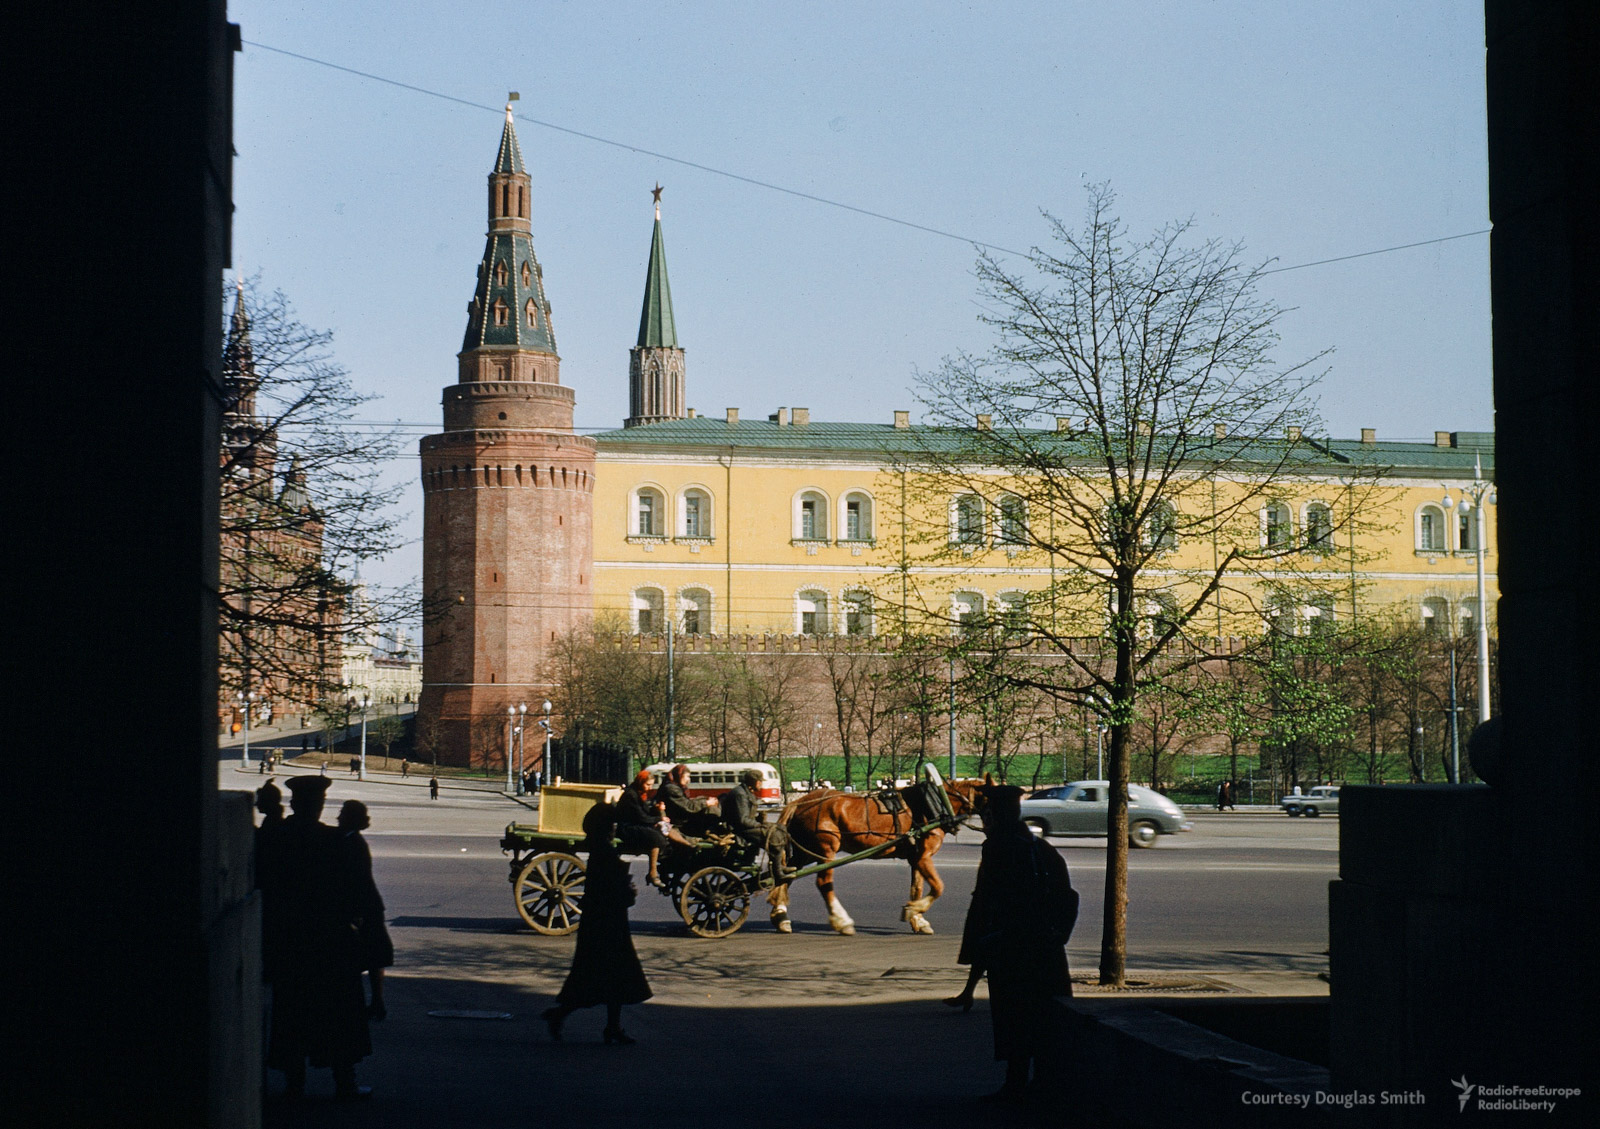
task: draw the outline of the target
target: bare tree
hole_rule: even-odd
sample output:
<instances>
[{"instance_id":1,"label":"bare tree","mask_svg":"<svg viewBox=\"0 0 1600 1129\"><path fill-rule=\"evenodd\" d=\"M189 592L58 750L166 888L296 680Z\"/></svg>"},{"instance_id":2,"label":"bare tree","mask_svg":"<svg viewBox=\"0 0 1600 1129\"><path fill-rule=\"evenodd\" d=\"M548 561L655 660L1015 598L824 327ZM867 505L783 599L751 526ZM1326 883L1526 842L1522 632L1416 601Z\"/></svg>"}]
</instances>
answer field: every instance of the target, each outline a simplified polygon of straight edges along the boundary
<instances>
[{"instance_id":1,"label":"bare tree","mask_svg":"<svg viewBox=\"0 0 1600 1129\"><path fill-rule=\"evenodd\" d=\"M367 601L354 601L352 576L362 562L379 558L400 546L395 504L403 485L383 486L379 472L399 447L396 428L359 419L374 396L356 391L346 371L333 358L331 333L305 327L281 292L265 293L254 279L238 281L224 357L224 433L220 436L221 484L220 654L222 687L227 696L254 693L312 705L337 689L344 640L364 638L420 614L420 606L403 592L369 589Z\"/></svg>"},{"instance_id":2,"label":"bare tree","mask_svg":"<svg viewBox=\"0 0 1600 1129\"><path fill-rule=\"evenodd\" d=\"M1326 481L1335 459L1322 441L1312 398L1318 358L1281 365L1273 359L1280 307L1259 293L1263 267L1246 265L1239 245L1195 240L1191 223L1175 223L1135 242L1114 214L1110 189L1090 188L1086 222L1076 231L1047 216L1055 247L1032 251L1025 267L1013 270L985 253L978 261L982 309L998 340L984 356L957 355L920 381L929 421L913 467L930 521L920 534L921 563L978 568L999 547L1049 570L1050 583L1011 612L1030 636L1045 640L1056 660L1025 665L1023 680L1059 701L1082 702L1110 726L1108 848L1100 982L1122 985L1126 963L1128 738L1140 695L1174 667L1209 657L1201 637L1248 619L1259 625L1269 582L1316 603L1326 585L1309 566L1337 542L1349 540L1376 481L1347 466L1341 494L1319 502L1318 518L1296 530L1289 505L1307 500L1307 484ZM1106 653L1082 654L1072 638L1108 634Z\"/></svg>"}]
</instances>

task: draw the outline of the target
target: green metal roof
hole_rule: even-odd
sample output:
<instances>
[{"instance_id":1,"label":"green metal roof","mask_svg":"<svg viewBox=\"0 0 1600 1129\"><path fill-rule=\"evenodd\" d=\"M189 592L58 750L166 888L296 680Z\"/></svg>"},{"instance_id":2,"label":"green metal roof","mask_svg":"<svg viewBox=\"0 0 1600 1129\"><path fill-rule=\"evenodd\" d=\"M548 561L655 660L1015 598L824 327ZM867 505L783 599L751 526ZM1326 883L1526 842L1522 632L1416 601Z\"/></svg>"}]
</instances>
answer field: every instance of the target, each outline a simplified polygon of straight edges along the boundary
<instances>
[{"instance_id":1,"label":"green metal roof","mask_svg":"<svg viewBox=\"0 0 1600 1129\"><path fill-rule=\"evenodd\" d=\"M974 452L979 434L966 429L916 425L902 429L890 424L827 422L782 425L770 420L744 420L731 424L720 418L703 416L602 431L595 436L602 451L647 450L669 448L735 450L763 453L857 454L886 459L898 457L914 462L919 455ZM1453 433L1458 446L1440 447L1431 442L1381 442L1368 444L1355 440L1303 439L1295 443L1224 439L1217 442L1219 457L1271 461L1282 460L1287 446L1291 465L1307 470L1337 471L1342 465L1367 470L1386 468L1395 473L1470 475L1478 458L1486 477L1493 475L1494 457L1490 433ZM1032 430L1009 433L1029 444L1057 444L1063 458L1094 458L1094 449L1080 436ZM1005 443L1007 433L996 428L996 442Z\"/></svg>"},{"instance_id":2,"label":"green metal roof","mask_svg":"<svg viewBox=\"0 0 1600 1129\"><path fill-rule=\"evenodd\" d=\"M506 122L504 126L493 171L498 174L517 173L526 173L508 104Z\"/></svg>"},{"instance_id":3,"label":"green metal roof","mask_svg":"<svg viewBox=\"0 0 1600 1129\"><path fill-rule=\"evenodd\" d=\"M661 223L658 215L655 221L637 343L638 347L657 347L678 348L671 297L664 251Z\"/></svg>"},{"instance_id":4,"label":"green metal roof","mask_svg":"<svg viewBox=\"0 0 1600 1129\"><path fill-rule=\"evenodd\" d=\"M557 349L549 314L549 306L530 236L521 232L492 232L487 238L485 252L478 269L478 277L462 347L463 351L483 346L502 346L555 354ZM505 324L496 324L495 310L502 303L506 311ZM534 324L530 325L526 306L531 301L535 308ZM504 265L504 281L500 281L500 267ZM523 282L524 266L527 270L527 283Z\"/></svg>"}]
</instances>

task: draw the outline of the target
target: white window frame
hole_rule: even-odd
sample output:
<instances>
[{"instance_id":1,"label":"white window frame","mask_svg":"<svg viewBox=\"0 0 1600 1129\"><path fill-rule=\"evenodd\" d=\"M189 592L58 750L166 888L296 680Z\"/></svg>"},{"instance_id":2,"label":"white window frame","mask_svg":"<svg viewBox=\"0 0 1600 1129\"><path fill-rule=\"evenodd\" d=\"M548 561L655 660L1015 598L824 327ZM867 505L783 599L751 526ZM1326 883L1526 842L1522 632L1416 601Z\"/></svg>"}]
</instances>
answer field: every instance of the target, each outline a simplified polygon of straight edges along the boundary
<instances>
[{"instance_id":1,"label":"white window frame","mask_svg":"<svg viewBox=\"0 0 1600 1129\"><path fill-rule=\"evenodd\" d=\"M796 634L820 636L829 634L828 619L829 596L826 590L817 588L805 588L795 594L795 620ZM806 630L806 618L808 614L812 616L811 629Z\"/></svg>"},{"instance_id":2,"label":"white window frame","mask_svg":"<svg viewBox=\"0 0 1600 1129\"><path fill-rule=\"evenodd\" d=\"M819 488L808 487L796 492L792 504L792 539L796 541L823 543L828 543L829 519L831 504L829 495ZM812 503L812 529L809 535L804 530L804 515L806 502Z\"/></svg>"},{"instance_id":3,"label":"white window frame","mask_svg":"<svg viewBox=\"0 0 1600 1129\"><path fill-rule=\"evenodd\" d=\"M1450 521L1442 506L1436 503L1428 502L1418 506L1414 514L1415 544L1417 553L1436 554L1449 553ZM1437 544L1428 544L1429 538L1425 538L1426 517L1431 517L1436 521L1438 528Z\"/></svg>"}]
</instances>

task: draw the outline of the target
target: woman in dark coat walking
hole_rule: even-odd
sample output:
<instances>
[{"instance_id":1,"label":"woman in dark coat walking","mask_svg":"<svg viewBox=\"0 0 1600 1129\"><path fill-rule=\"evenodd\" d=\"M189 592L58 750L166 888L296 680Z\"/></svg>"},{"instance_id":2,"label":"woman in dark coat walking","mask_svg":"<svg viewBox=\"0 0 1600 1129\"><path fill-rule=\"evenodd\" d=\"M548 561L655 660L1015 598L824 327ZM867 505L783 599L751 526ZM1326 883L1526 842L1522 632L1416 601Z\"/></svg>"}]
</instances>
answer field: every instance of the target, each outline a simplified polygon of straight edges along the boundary
<instances>
[{"instance_id":1,"label":"woman in dark coat walking","mask_svg":"<svg viewBox=\"0 0 1600 1129\"><path fill-rule=\"evenodd\" d=\"M368 974L370 993L368 1015L371 1020L383 1020L387 1014L383 991L384 969L394 964L394 949L384 922L384 903L373 878L370 850L360 832L370 827L370 816L364 803L356 800L346 800L336 822L342 836L345 880L350 883L349 898L357 913L356 930L359 943L359 967Z\"/></svg>"},{"instance_id":2,"label":"woman in dark coat walking","mask_svg":"<svg viewBox=\"0 0 1600 1129\"><path fill-rule=\"evenodd\" d=\"M602 804L594 806L582 821L588 858L573 963L555 1005L542 1014L553 1040L560 1040L565 1019L574 1011L604 1003L608 1016L602 1039L608 1044L628 1045L635 1042L620 1026L621 1007L646 1001L652 994L632 942L627 913L637 896L627 866L611 842L616 819L616 807Z\"/></svg>"}]
</instances>

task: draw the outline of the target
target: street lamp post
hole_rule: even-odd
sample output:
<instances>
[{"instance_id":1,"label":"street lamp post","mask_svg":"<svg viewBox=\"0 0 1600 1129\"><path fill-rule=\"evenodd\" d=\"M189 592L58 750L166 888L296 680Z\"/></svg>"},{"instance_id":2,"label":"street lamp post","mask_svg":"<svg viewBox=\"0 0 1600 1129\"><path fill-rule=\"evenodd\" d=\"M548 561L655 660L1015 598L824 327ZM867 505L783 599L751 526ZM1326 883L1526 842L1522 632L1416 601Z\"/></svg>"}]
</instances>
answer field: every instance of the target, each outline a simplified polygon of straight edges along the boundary
<instances>
[{"instance_id":1,"label":"street lamp post","mask_svg":"<svg viewBox=\"0 0 1600 1129\"><path fill-rule=\"evenodd\" d=\"M256 696L254 692L239 693L239 698L243 705L243 715L242 734L243 738L242 751L242 767L248 769L250 765L250 731L251 715Z\"/></svg>"},{"instance_id":2,"label":"street lamp post","mask_svg":"<svg viewBox=\"0 0 1600 1129\"><path fill-rule=\"evenodd\" d=\"M1102 723L1097 722L1096 728L1097 748L1097 767L1096 780L1104 779L1103 762L1103 739L1107 731L1106 726Z\"/></svg>"},{"instance_id":3,"label":"street lamp post","mask_svg":"<svg viewBox=\"0 0 1600 1129\"><path fill-rule=\"evenodd\" d=\"M508 718L507 729L506 758L506 793L514 792L513 769L513 746L515 731L516 707L508 704L507 711Z\"/></svg>"},{"instance_id":4,"label":"street lamp post","mask_svg":"<svg viewBox=\"0 0 1600 1129\"><path fill-rule=\"evenodd\" d=\"M360 759L358 779L365 781L366 777L367 729L367 714L370 702L370 695L364 691L361 700L361 720Z\"/></svg>"},{"instance_id":5,"label":"street lamp post","mask_svg":"<svg viewBox=\"0 0 1600 1129\"><path fill-rule=\"evenodd\" d=\"M1486 527L1484 508L1485 498L1490 506L1497 503L1492 483L1482 480L1481 457L1476 459L1473 484L1463 487L1458 511L1463 518L1472 514L1476 571L1476 595L1477 603L1475 619L1478 669L1478 710L1480 723L1489 720L1491 708L1487 621L1487 607L1485 577ZM1448 511L1454 505L1447 488L1443 503Z\"/></svg>"},{"instance_id":6,"label":"street lamp post","mask_svg":"<svg viewBox=\"0 0 1600 1129\"><path fill-rule=\"evenodd\" d=\"M521 795L524 791L523 778L524 774L525 717L527 710L527 705L525 701L518 704L516 732L517 764L516 794Z\"/></svg>"},{"instance_id":7,"label":"street lamp post","mask_svg":"<svg viewBox=\"0 0 1600 1129\"><path fill-rule=\"evenodd\" d=\"M543 774L547 772L552 738L551 716L552 704L548 699L542 703L543 716L538 722L544 731L544 748L540 763L541 785L543 778Z\"/></svg>"}]
</instances>

